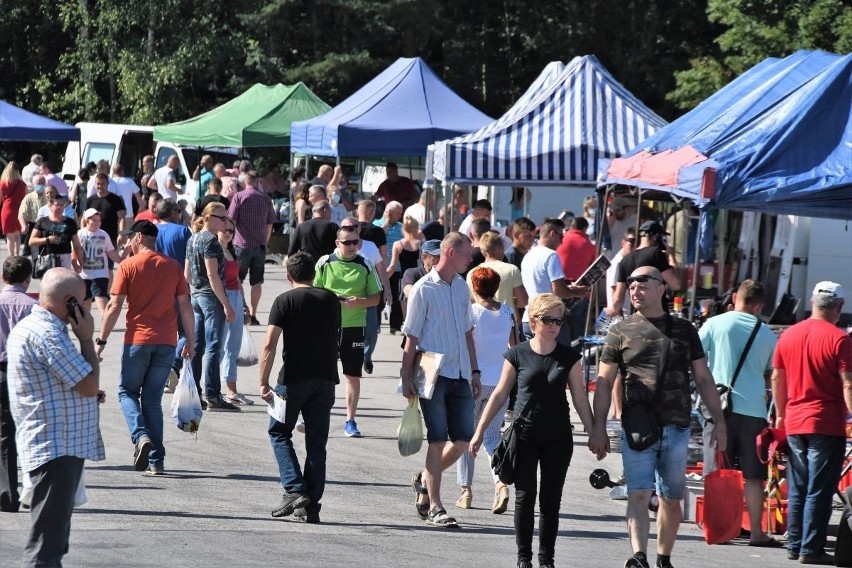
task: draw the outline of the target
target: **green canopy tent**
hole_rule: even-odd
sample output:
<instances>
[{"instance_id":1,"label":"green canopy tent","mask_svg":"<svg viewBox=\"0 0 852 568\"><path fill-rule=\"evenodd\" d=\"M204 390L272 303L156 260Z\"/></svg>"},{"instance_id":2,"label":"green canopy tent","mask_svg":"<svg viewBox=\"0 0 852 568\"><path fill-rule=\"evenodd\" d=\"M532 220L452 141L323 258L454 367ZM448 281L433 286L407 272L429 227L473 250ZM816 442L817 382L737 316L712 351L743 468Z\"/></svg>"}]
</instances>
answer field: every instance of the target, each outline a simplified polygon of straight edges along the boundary
<instances>
[{"instance_id":1,"label":"green canopy tent","mask_svg":"<svg viewBox=\"0 0 852 568\"><path fill-rule=\"evenodd\" d=\"M208 147L269 147L290 146L291 122L313 118L326 112L332 108L314 94L303 82L292 85L275 84L271 86L256 84L241 95L218 107L188 120L154 127L154 140L191 146Z\"/></svg>"}]
</instances>

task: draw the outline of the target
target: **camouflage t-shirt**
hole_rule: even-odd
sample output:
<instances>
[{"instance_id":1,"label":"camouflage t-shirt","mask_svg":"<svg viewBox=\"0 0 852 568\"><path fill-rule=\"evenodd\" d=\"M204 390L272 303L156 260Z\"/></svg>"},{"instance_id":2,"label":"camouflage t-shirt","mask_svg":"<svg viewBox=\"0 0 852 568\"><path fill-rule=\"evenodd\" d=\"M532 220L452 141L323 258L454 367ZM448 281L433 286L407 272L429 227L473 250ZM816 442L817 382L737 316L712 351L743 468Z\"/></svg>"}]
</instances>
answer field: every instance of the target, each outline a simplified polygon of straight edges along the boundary
<instances>
[{"instance_id":1,"label":"camouflage t-shirt","mask_svg":"<svg viewBox=\"0 0 852 568\"><path fill-rule=\"evenodd\" d=\"M622 401L625 406L646 403L655 408L660 425L674 424L683 427L689 426L691 407L689 372L691 362L706 357L697 332L688 320L667 316L649 319L637 313L610 327L600 359L604 363L617 364L624 379ZM666 345L668 349L663 381L658 404L654 402L659 368ZM670 338L666 338L667 328L670 324Z\"/></svg>"}]
</instances>

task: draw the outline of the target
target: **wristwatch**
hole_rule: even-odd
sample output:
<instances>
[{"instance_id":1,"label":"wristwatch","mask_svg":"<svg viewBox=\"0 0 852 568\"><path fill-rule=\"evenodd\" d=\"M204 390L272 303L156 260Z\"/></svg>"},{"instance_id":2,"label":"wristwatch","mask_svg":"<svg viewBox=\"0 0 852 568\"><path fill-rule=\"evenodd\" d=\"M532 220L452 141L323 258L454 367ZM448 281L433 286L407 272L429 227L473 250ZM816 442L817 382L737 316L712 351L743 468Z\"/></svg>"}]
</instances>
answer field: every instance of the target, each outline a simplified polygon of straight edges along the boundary
<instances>
[{"instance_id":1,"label":"wristwatch","mask_svg":"<svg viewBox=\"0 0 852 568\"><path fill-rule=\"evenodd\" d=\"M470 372L473 374L473 373L480 374L481 376L481 371L478 369L474 369Z\"/></svg>"},{"instance_id":2,"label":"wristwatch","mask_svg":"<svg viewBox=\"0 0 852 568\"><path fill-rule=\"evenodd\" d=\"M101 337L97 337L94 339L94 343L99 346L105 346L107 343L107 341L100 338Z\"/></svg>"}]
</instances>

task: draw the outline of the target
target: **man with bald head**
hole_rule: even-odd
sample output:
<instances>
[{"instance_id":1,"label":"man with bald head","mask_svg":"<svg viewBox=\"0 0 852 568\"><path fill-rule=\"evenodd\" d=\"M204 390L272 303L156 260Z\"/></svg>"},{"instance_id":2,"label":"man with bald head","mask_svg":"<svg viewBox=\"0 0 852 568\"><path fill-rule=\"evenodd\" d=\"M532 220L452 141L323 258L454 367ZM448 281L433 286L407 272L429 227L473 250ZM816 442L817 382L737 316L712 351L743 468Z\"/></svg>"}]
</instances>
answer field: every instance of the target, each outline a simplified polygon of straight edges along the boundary
<instances>
[{"instance_id":1,"label":"man with bald head","mask_svg":"<svg viewBox=\"0 0 852 568\"><path fill-rule=\"evenodd\" d=\"M41 282L39 303L11 332L8 339L8 376L11 410L17 426L17 438L21 470L30 476L33 485L31 501L31 527L24 555L24 566L60 566L62 557L68 552L71 518L75 494L83 472L84 460L104 460L104 447L99 428L98 402L103 400L103 392L99 390L99 364L92 339L94 324L91 313L83 309L86 288L83 280L72 271L64 268L53 268L45 274ZM79 351L68 334L68 325L81 345Z\"/></svg>"},{"instance_id":2,"label":"man with bald head","mask_svg":"<svg viewBox=\"0 0 852 568\"><path fill-rule=\"evenodd\" d=\"M649 266L643 266L632 271L626 282L635 314L611 326L601 355L594 402L595 425L588 441L591 451L609 451L606 422L611 400L612 384L620 368L623 374L622 405L622 457L628 492L627 521L632 553L624 568L648 568L647 547L649 528L648 504L656 485L660 503L657 518L657 568L671 567L670 557L682 516L680 501L684 491L691 408L689 372L691 368L697 389L717 424L711 439L720 451L725 451L727 437L725 423L718 394L698 333L688 320L672 317L662 308L666 285L660 270Z\"/></svg>"}]
</instances>

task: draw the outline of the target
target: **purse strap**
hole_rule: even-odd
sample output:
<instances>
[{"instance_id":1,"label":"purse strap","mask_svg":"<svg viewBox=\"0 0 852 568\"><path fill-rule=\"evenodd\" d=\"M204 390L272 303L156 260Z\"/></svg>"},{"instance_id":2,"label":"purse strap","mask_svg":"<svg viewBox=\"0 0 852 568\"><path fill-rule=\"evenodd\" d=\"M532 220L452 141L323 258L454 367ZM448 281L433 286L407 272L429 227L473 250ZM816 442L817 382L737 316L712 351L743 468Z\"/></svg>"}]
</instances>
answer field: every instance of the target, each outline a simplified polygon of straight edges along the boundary
<instances>
[{"instance_id":1,"label":"purse strap","mask_svg":"<svg viewBox=\"0 0 852 568\"><path fill-rule=\"evenodd\" d=\"M749 351L754 341L762 323L759 316L748 340L739 360L739 361L731 381L730 390L734 391L734 386Z\"/></svg>"}]
</instances>

